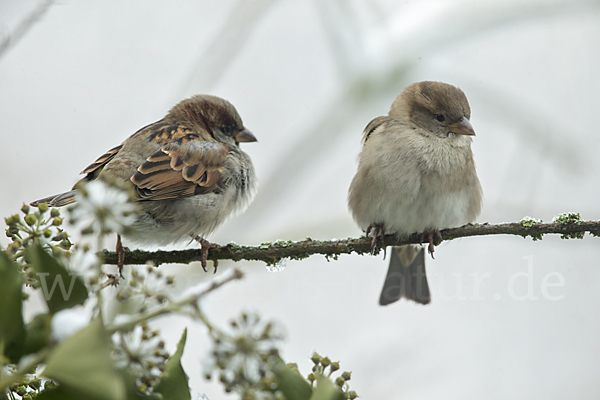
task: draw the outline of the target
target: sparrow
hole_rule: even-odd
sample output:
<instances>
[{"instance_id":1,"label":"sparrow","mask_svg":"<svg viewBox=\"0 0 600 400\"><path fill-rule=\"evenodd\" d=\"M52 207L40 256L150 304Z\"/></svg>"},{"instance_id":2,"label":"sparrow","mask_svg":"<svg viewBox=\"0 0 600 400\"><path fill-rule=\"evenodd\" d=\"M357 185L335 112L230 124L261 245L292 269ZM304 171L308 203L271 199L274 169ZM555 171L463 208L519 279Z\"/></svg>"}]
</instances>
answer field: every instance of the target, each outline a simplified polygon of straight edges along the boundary
<instances>
[{"instance_id":1,"label":"sparrow","mask_svg":"<svg viewBox=\"0 0 600 400\"><path fill-rule=\"evenodd\" d=\"M422 242L426 237L429 243L428 250L433 257L434 243L442 240L439 230L461 226L475 221L481 210L482 200L482 189L476 172L471 145L475 132L470 122L471 112L466 96L462 90L447 83L424 81L409 85L395 99L388 114L374 119L366 126L363 136L363 146L359 156L358 168L349 188L348 200L349 208L355 221L368 234L374 232L371 244L374 254L379 234L382 238L388 232L401 237L420 232ZM379 305L387 305L403 298L422 304L430 303L431 297L425 271L425 251L421 246L406 245L392 248L389 267L379 301Z\"/></svg>"},{"instance_id":2,"label":"sparrow","mask_svg":"<svg viewBox=\"0 0 600 400\"><path fill-rule=\"evenodd\" d=\"M101 178L119 179L133 185L134 195L139 207L131 234L125 235L129 239L140 244L167 245L187 239L197 240L202 246L201 266L206 270L207 254L209 248L216 246L204 239L232 214L242 209L252 200L256 187L256 178L250 157L239 148L240 142L253 142L258 139L243 125L240 115L231 103L219 97L208 95L196 95L178 103L160 120L138 130L119 145L108 151L81 172L84 176L70 191L31 202L33 206L45 202L52 207L64 206L74 202L78 184ZM120 236L117 236L117 248L120 272L124 255Z\"/></svg>"}]
</instances>

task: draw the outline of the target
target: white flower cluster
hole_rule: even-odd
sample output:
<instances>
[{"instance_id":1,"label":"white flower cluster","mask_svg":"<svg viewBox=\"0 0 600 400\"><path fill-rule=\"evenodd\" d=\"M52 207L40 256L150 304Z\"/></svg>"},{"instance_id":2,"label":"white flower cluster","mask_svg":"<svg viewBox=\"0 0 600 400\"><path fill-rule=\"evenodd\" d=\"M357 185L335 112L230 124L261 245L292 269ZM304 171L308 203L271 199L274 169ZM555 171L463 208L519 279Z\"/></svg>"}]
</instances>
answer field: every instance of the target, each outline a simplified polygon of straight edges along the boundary
<instances>
[{"instance_id":1,"label":"white flower cluster","mask_svg":"<svg viewBox=\"0 0 600 400\"><path fill-rule=\"evenodd\" d=\"M229 335L213 332L213 349L206 358L206 363L204 367L206 377L210 378L215 372L219 370L219 379L225 384L226 390L239 392L244 399L247 395L252 394L251 398L273 398L273 393L269 392L269 387L265 387L272 376L272 357L278 354L278 343L283 339L283 335L279 327L272 322L262 323L259 319L258 315L243 313L239 319L231 323L234 333Z\"/></svg>"},{"instance_id":2,"label":"white flower cluster","mask_svg":"<svg viewBox=\"0 0 600 400\"><path fill-rule=\"evenodd\" d=\"M174 277L164 275L159 269L152 265L146 265L145 267L139 266L133 266L127 269L126 276L126 280L127 284L119 286L116 296L117 300L121 301L125 301L129 300L138 303L137 312L145 312L170 300L167 294L167 290L174 285Z\"/></svg>"},{"instance_id":3,"label":"white flower cluster","mask_svg":"<svg viewBox=\"0 0 600 400\"><path fill-rule=\"evenodd\" d=\"M114 347L113 357L116 369L128 369L129 371L136 380L136 384L140 392L148 394L152 392L152 388L159 383L165 368L165 365L169 355L164 348L164 342L161 340L156 331L151 331L145 324L136 326L133 330L126 332L117 332L112 336Z\"/></svg>"},{"instance_id":4,"label":"white flower cluster","mask_svg":"<svg viewBox=\"0 0 600 400\"><path fill-rule=\"evenodd\" d=\"M100 260L95 252L94 252L87 246L83 246L77 245L70 253L66 255L67 259L64 263L68 271L77 275L81 278L86 285L89 291L95 291L100 279Z\"/></svg>"},{"instance_id":5,"label":"white flower cluster","mask_svg":"<svg viewBox=\"0 0 600 400\"><path fill-rule=\"evenodd\" d=\"M97 235L110 233L112 232L121 233L135 222L136 218L135 212L136 208L135 204L130 201L130 197L126 191L120 188L108 184L100 180L94 180L84 185L78 192L76 196L76 204L71 210L71 222L78 225L84 233L88 233Z\"/></svg>"}]
</instances>

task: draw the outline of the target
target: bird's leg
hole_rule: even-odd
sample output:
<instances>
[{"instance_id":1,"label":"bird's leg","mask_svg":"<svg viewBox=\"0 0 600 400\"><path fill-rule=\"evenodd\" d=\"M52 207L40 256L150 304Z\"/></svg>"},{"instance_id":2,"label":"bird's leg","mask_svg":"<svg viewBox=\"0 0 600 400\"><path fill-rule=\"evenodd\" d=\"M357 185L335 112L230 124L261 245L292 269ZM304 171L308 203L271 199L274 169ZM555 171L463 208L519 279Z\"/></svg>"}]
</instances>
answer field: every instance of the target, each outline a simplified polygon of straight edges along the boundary
<instances>
[{"instance_id":1,"label":"bird's leg","mask_svg":"<svg viewBox=\"0 0 600 400\"><path fill-rule=\"evenodd\" d=\"M443 238L440 231L436 229L434 232L435 238L437 242L438 240L438 246L443 240Z\"/></svg>"},{"instance_id":2,"label":"bird's leg","mask_svg":"<svg viewBox=\"0 0 600 400\"><path fill-rule=\"evenodd\" d=\"M385 236L385 227L383 223L374 223L376 224L371 224L367 229L366 234L368 238L368 236L372 229L374 229L374 232L373 237L371 243L371 254L374 256L377 243L377 239L380 235L382 239L382 242Z\"/></svg>"},{"instance_id":3,"label":"bird's leg","mask_svg":"<svg viewBox=\"0 0 600 400\"><path fill-rule=\"evenodd\" d=\"M428 234L428 240L429 244L428 246L428 250L433 260L434 258L433 254L435 250L435 247L433 241L433 235L434 237L433 231L429 231ZM439 235L439 232L438 233Z\"/></svg>"},{"instance_id":4,"label":"bird's leg","mask_svg":"<svg viewBox=\"0 0 600 400\"><path fill-rule=\"evenodd\" d=\"M434 241L438 241L438 245L442 240L441 232L437 229L431 229L433 230L425 231L423 232L420 237L420 244L423 244L425 237L426 236L427 236L429 245L428 246L428 251L432 258L433 259L434 259L433 252L434 254L435 246Z\"/></svg>"},{"instance_id":5,"label":"bird's leg","mask_svg":"<svg viewBox=\"0 0 600 400\"><path fill-rule=\"evenodd\" d=\"M120 234L117 234L116 250L117 256L117 262L118 270L120 277L124 279L122 272L124 264L125 254L125 252L129 252L131 250L128 248L123 246L121 241L121 237Z\"/></svg>"},{"instance_id":6,"label":"bird's leg","mask_svg":"<svg viewBox=\"0 0 600 400\"><path fill-rule=\"evenodd\" d=\"M219 245L215 243L212 243L201 237L196 235L192 237L201 245L201 265L204 271L207 272L207 257L209 249L219 247ZM218 265L218 261L213 259L214 273L216 273Z\"/></svg>"}]
</instances>

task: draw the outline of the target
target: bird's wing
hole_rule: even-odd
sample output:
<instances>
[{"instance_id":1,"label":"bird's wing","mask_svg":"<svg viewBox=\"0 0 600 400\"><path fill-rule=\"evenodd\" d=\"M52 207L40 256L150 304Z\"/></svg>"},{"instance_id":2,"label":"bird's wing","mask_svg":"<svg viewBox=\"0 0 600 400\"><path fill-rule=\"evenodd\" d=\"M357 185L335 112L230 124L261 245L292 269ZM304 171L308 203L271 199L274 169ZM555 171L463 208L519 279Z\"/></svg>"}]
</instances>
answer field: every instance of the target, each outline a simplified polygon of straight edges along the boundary
<instances>
[{"instance_id":1,"label":"bird's wing","mask_svg":"<svg viewBox=\"0 0 600 400\"><path fill-rule=\"evenodd\" d=\"M165 143L162 148L150 156L137 170L131 179L136 188L140 200L158 200L173 199L207 193L213 191L222 180L225 168L224 163L231 148L223 144L212 140L206 140L201 135L181 126L176 128L172 126L160 137L156 137L157 142Z\"/></svg>"},{"instance_id":2,"label":"bird's wing","mask_svg":"<svg viewBox=\"0 0 600 400\"><path fill-rule=\"evenodd\" d=\"M75 202L76 188L80 181L87 182L96 179L103 167L114 158L123 146L122 144L109 150L81 172L81 174L86 174L86 176L79 181L70 191L38 200L30 203L33 206L37 206L42 203L46 202L51 207L61 207Z\"/></svg>"},{"instance_id":3,"label":"bird's wing","mask_svg":"<svg viewBox=\"0 0 600 400\"><path fill-rule=\"evenodd\" d=\"M123 143L109 150L101 156L93 163L84 169L81 173L88 175L85 179L90 180L95 179L102 168L110 161L116 156L123 146Z\"/></svg>"},{"instance_id":4,"label":"bird's wing","mask_svg":"<svg viewBox=\"0 0 600 400\"><path fill-rule=\"evenodd\" d=\"M365 128L363 132L363 144L367 141L370 135L380 126L392 118L388 117L390 116L379 116L370 121Z\"/></svg>"}]
</instances>

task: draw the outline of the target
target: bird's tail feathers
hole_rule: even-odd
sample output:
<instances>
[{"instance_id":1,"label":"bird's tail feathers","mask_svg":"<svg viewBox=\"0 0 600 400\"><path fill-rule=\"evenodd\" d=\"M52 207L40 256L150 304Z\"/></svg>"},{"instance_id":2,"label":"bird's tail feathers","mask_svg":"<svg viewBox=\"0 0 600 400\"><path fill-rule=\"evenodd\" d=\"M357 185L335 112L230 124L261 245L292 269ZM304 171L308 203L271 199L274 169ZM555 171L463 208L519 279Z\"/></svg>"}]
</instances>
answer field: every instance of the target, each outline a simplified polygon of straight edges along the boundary
<instances>
[{"instance_id":1,"label":"bird's tail feathers","mask_svg":"<svg viewBox=\"0 0 600 400\"><path fill-rule=\"evenodd\" d=\"M56 195L47 197L30 203L31 206L37 206L42 203L46 202L51 207L61 207L75 202L76 189L71 191Z\"/></svg>"},{"instance_id":2,"label":"bird's tail feathers","mask_svg":"<svg viewBox=\"0 0 600 400\"><path fill-rule=\"evenodd\" d=\"M424 248L415 246L406 245L392 248L389 267L379 301L379 305L387 305L395 302L402 298L414 301L420 304L429 304L431 300L425 269L425 253Z\"/></svg>"}]
</instances>

